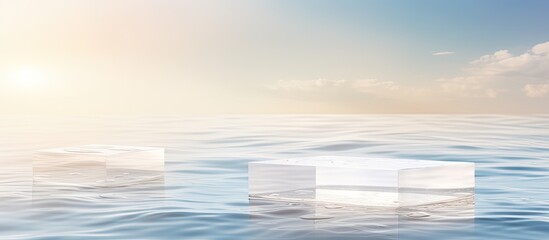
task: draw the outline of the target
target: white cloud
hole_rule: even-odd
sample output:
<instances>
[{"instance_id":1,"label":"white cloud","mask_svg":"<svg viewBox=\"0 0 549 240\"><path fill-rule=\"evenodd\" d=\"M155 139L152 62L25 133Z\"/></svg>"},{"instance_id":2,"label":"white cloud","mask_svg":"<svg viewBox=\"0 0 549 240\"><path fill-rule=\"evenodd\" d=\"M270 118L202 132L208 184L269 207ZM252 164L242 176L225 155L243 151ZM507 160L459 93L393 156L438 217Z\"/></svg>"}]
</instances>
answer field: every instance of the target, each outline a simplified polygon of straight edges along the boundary
<instances>
[{"instance_id":1,"label":"white cloud","mask_svg":"<svg viewBox=\"0 0 549 240\"><path fill-rule=\"evenodd\" d=\"M384 81L376 79L345 80L317 79L313 80L279 80L276 84L267 86L270 90L285 91L323 91L337 89L345 89L345 90L363 93L369 93L375 95L384 95L384 92L391 91L395 91L399 89L398 85L392 81Z\"/></svg>"},{"instance_id":2,"label":"white cloud","mask_svg":"<svg viewBox=\"0 0 549 240\"><path fill-rule=\"evenodd\" d=\"M290 91L294 90L303 91L312 91L320 89L327 88L338 87L343 85L347 82L345 80L341 80L319 79L312 80L279 80L276 84L267 86L273 90L283 90Z\"/></svg>"},{"instance_id":3,"label":"white cloud","mask_svg":"<svg viewBox=\"0 0 549 240\"><path fill-rule=\"evenodd\" d=\"M361 80L357 80L353 81L353 88L358 91L361 92L369 93L373 93L381 91L389 91L398 90L399 86L392 81L383 81L376 79L363 79Z\"/></svg>"},{"instance_id":4,"label":"white cloud","mask_svg":"<svg viewBox=\"0 0 549 240\"><path fill-rule=\"evenodd\" d=\"M528 97L533 97L533 98L537 97L541 97L545 96L549 94L549 84L527 84L523 89L523 90Z\"/></svg>"},{"instance_id":5,"label":"white cloud","mask_svg":"<svg viewBox=\"0 0 549 240\"><path fill-rule=\"evenodd\" d=\"M549 42L545 42L537 45L532 48L532 52L535 54L541 55L545 54L545 55L549 54Z\"/></svg>"},{"instance_id":6,"label":"white cloud","mask_svg":"<svg viewBox=\"0 0 549 240\"><path fill-rule=\"evenodd\" d=\"M455 54L455 52L449 51L442 51L440 52L435 52L431 55L435 56L439 56L450 55Z\"/></svg>"},{"instance_id":7,"label":"white cloud","mask_svg":"<svg viewBox=\"0 0 549 240\"><path fill-rule=\"evenodd\" d=\"M519 55L513 55L507 50L501 50L489 55L485 55L471 62L470 66L467 70L469 74L466 76L439 79L440 85L444 92L462 97L479 97L494 98L505 92L513 92L522 90L529 96L535 92L534 87L545 83L549 83L549 41L536 45L524 53ZM525 84L531 86L526 90Z\"/></svg>"},{"instance_id":8,"label":"white cloud","mask_svg":"<svg viewBox=\"0 0 549 240\"><path fill-rule=\"evenodd\" d=\"M302 80L280 80L267 88L279 92L285 96L316 99L338 99L342 98L355 99L367 98L390 99L400 103L407 104L413 102L421 102L436 105L438 101L450 98L466 98L462 100L467 102L476 98L494 99L492 103L498 98L513 98L540 97L549 96L549 41L534 46L522 54L516 55L507 50L502 50L480 57L469 64L463 76L439 79L429 85L407 85L392 81L375 79L341 80L324 79Z\"/></svg>"},{"instance_id":9,"label":"white cloud","mask_svg":"<svg viewBox=\"0 0 549 240\"><path fill-rule=\"evenodd\" d=\"M392 81L382 80L370 78L365 79L349 80L332 80L328 79L306 80L281 80L273 85L267 86L267 88L285 96L314 99L321 97L324 99L342 99L360 99L364 98L373 99L390 99L398 101L403 100L407 101L411 99L424 99L425 97L432 96L434 92L432 88L426 87L402 85Z\"/></svg>"},{"instance_id":10,"label":"white cloud","mask_svg":"<svg viewBox=\"0 0 549 240\"><path fill-rule=\"evenodd\" d=\"M500 92L505 92L506 90L502 89L498 89L490 88L485 86L482 80L476 77L455 77L457 78L445 79L440 79L440 87L444 93L450 93L456 95L460 97L477 98L496 98Z\"/></svg>"}]
</instances>

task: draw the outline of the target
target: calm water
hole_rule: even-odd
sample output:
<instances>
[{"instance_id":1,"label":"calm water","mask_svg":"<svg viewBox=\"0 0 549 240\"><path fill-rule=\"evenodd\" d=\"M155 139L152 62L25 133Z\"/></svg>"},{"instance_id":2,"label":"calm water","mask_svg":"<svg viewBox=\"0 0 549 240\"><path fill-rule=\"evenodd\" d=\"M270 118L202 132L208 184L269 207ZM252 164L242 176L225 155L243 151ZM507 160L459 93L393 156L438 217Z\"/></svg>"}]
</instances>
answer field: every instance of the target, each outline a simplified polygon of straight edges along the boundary
<instances>
[{"instance_id":1,"label":"calm water","mask_svg":"<svg viewBox=\"0 0 549 240\"><path fill-rule=\"evenodd\" d=\"M4 117L0 119L0 239L368 239L544 239L549 235L549 115L527 116L465 115L354 115L350 116L240 116L125 118L101 117L40 118ZM247 200L247 163L253 161L318 155L371 156L449 161L468 161L477 163L475 204L392 211L333 205L319 205ZM95 143L161 147L166 148L166 163L164 179L137 186L103 189L68 186L49 188L33 187L31 157L33 150Z\"/></svg>"}]
</instances>

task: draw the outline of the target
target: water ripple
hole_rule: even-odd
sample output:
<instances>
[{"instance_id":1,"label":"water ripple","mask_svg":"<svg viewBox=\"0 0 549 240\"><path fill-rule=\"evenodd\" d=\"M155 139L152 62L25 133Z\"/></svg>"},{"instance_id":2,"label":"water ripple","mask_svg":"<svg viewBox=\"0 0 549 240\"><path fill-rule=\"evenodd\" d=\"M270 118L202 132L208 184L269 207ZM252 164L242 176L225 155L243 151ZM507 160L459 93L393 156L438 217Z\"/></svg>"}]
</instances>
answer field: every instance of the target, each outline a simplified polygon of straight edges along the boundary
<instances>
[{"instance_id":1,"label":"water ripple","mask_svg":"<svg viewBox=\"0 0 549 240\"><path fill-rule=\"evenodd\" d=\"M549 115L517 116L487 115L317 115L273 116L252 116L143 117L139 118L117 117L5 117L0 119L0 161L2 173L0 177L0 234L2 239L423 239L546 239L549 231ZM247 163L253 161L329 154L333 155L393 157L448 161L469 161L477 163L475 207L464 209L457 206L427 207L390 212L373 209L334 205L321 205L247 200ZM92 143L163 147L167 149L165 178L154 186L145 185L106 189L64 186L43 189L33 185L31 157L34 150L56 147L67 147Z\"/></svg>"}]
</instances>

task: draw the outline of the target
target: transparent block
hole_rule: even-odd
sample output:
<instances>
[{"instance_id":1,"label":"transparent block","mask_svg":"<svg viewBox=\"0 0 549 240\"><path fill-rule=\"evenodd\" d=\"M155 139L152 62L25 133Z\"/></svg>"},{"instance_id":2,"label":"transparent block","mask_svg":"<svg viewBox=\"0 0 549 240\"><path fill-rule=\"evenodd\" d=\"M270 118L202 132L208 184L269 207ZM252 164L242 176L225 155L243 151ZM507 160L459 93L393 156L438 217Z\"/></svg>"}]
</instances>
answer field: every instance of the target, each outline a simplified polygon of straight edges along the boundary
<instances>
[{"instance_id":1,"label":"transparent block","mask_svg":"<svg viewBox=\"0 0 549 240\"><path fill-rule=\"evenodd\" d=\"M35 152L33 159L33 175L34 185L39 184L56 184L82 186L110 187L130 185L142 182L163 178L164 164L164 149L160 148L144 147L117 146L103 145L85 145L76 147L48 149Z\"/></svg>"},{"instance_id":2,"label":"transparent block","mask_svg":"<svg viewBox=\"0 0 549 240\"><path fill-rule=\"evenodd\" d=\"M447 202L474 197L475 163L419 160L366 158L354 157L323 156L304 158L263 161L249 163L249 198L280 200L285 201L308 201L397 208Z\"/></svg>"}]
</instances>

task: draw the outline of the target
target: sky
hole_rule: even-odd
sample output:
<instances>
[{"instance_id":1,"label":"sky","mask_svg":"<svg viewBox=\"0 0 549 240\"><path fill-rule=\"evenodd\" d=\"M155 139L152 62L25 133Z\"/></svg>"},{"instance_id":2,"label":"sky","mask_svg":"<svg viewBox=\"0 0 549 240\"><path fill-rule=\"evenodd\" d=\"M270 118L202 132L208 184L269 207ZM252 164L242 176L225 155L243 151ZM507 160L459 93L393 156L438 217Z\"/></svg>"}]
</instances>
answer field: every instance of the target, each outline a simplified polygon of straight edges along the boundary
<instances>
[{"instance_id":1,"label":"sky","mask_svg":"<svg viewBox=\"0 0 549 240\"><path fill-rule=\"evenodd\" d=\"M397 114L449 113L512 114L549 113L549 1L521 0L467 0L453 1L419 0L415 1L401 0L372 1L364 0L204 0L197 1L136 0L0 0L0 114L127 114L150 115L175 114Z\"/></svg>"}]
</instances>

